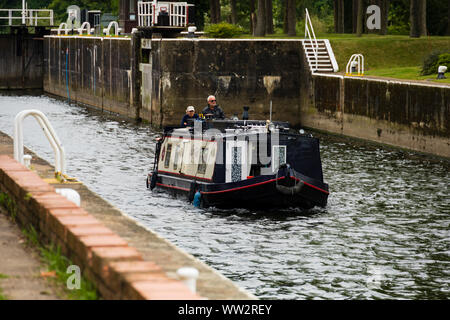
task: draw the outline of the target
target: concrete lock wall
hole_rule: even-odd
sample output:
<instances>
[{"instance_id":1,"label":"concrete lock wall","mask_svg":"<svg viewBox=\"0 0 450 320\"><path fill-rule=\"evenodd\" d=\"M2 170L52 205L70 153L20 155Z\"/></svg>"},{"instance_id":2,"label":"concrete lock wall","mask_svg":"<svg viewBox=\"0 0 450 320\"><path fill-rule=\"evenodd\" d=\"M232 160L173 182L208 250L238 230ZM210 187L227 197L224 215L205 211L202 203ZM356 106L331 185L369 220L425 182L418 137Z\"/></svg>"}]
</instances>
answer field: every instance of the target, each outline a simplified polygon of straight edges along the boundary
<instances>
[{"instance_id":1,"label":"concrete lock wall","mask_svg":"<svg viewBox=\"0 0 450 320\"><path fill-rule=\"evenodd\" d=\"M102 110L113 112L132 118L137 118L136 100L139 98L136 92L136 73L133 42L130 38L63 36L45 36L44 59L45 65L44 90L49 93L68 98L75 101L96 107Z\"/></svg>"},{"instance_id":2,"label":"concrete lock wall","mask_svg":"<svg viewBox=\"0 0 450 320\"><path fill-rule=\"evenodd\" d=\"M206 97L211 94L215 95L228 117L241 116L244 104L250 106L250 119L269 119L269 104L273 102L273 120L289 121L293 126L303 126L383 143L442 156L450 157L449 108L449 87L445 86L329 75L311 75L300 40L141 39L139 33L132 38L110 38L51 36L45 38L44 52L45 65L44 90L63 97L68 97L66 82L66 49L69 49L67 74L70 99L74 100L135 119L145 119L156 127L178 124L188 105L194 105L199 113L206 105Z\"/></svg>"},{"instance_id":3,"label":"concrete lock wall","mask_svg":"<svg viewBox=\"0 0 450 320\"><path fill-rule=\"evenodd\" d=\"M1 52L0 65L1 74L0 79L0 89L4 89L8 90L15 89L41 89L43 78L43 41L38 39L33 39L34 35L24 35L16 34L8 35L4 34L0 36L0 48Z\"/></svg>"},{"instance_id":4,"label":"concrete lock wall","mask_svg":"<svg viewBox=\"0 0 450 320\"><path fill-rule=\"evenodd\" d=\"M302 125L323 130L401 147L446 157L450 157L450 86L434 86L417 83L346 77L342 79L323 75L314 75L312 79L312 87L313 93L309 104L303 106L301 119Z\"/></svg>"},{"instance_id":5,"label":"concrete lock wall","mask_svg":"<svg viewBox=\"0 0 450 320\"><path fill-rule=\"evenodd\" d=\"M261 40L177 39L160 39L151 41L148 63L141 64L142 78L142 117L157 126L178 125L188 105L193 105L199 113L207 104L206 100L208 95L215 95L228 118L236 114L241 118L244 105L250 106L250 119L269 119L270 98L273 102L273 120L288 120L294 125L300 125L301 88L306 88L308 83L302 46L299 40Z\"/></svg>"}]
</instances>

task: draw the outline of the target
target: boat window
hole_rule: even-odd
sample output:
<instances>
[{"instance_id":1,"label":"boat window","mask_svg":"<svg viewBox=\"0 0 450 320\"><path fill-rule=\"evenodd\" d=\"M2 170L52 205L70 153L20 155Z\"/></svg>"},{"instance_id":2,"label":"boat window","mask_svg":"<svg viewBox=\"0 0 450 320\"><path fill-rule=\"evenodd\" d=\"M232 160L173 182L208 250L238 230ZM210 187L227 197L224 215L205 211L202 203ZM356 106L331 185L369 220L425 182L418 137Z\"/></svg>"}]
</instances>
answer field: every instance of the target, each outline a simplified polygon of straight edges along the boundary
<instances>
[{"instance_id":1,"label":"boat window","mask_svg":"<svg viewBox=\"0 0 450 320\"><path fill-rule=\"evenodd\" d=\"M166 150L165 144L162 149L160 160L160 161L164 161L165 153L165 148Z\"/></svg>"},{"instance_id":2,"label":"boat window","mask_svg":"<svg viewBox=\"0 0 450 320\"><path fill-rule=\"evenodd\" d=\"M200 174L205 174L206 170L206 166L208 153L208 149L205 147L203 147L200 154L199 165L198 163L197 173Z\"/></svg>"},{"instance_id":3,"label":"boat window","mask_svg":"<svg viewBox=\"0 0 450 320\"><path fill-rule=\"evenodd\" d=\"M176 170L177 170L178 164L179 159L180 147L178 144L175 149L174 160L173 169Z\"/></svg>"},{"instance_id":4,"label":"boat window","mask_svg":"<svg viewBox=\"0 0 450 320\"><path fill-rule=\"evenodd\" d=\"M272 167L273 171L277 170L280 166L281 165L286 163L286 146L275 145L273 146L272 155Z\"/></svg>"},{"instance_id":5,"label":"boat window","mask_svg":"<svg viewBox=\"0 0 450 320\"><path fill-rule=\"evenodd\" d=\"M168 168L170 163L171 152L172 148L172 144L168 144L166 154L164 165L165 168Z\"/></svg>"}]
</instances>

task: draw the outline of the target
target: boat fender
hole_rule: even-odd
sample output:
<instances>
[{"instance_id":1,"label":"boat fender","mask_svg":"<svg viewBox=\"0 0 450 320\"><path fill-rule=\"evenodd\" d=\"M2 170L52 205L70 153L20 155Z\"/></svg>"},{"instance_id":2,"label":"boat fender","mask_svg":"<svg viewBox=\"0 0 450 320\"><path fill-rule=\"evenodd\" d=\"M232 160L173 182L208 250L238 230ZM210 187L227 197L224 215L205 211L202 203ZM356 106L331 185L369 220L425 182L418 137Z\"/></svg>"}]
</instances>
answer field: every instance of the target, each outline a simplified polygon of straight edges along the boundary
<instances>
[{"instance_id":1,"label":"boat fender","mask_svg":"<svg viewBox=\"0 0 450 320\"><path fill-rule=\"evenodd\" d=\"M287 195L292 195L300 193L301 189L302 189L304 184L303 181L299 181L299 182L294 185L295 186L290 187L277 184L276 185L277 190L281 193Z\"/></svg>"},{"instance_id":2,"label":"boat fender","mask_svg":"<svg viewBox=\"0 0 450 320\"><path fill-rule=\"evenodd\" d=\"M194 196L193 205L198 208L201 206L201 195L200 191L197 191Z\"/></svg>"},{"instance_id":3,"label":"boat fender","mask_svg":"<svg viewBox=\"0 0 450 320\"><path fill-rule=\"evenodd\" d=\"M192 202L194 199L195 194L197 189L198 189L197 186L198 185L197 182L194 181L192 182L191 183L189 192L188 197L189 202Z\"/></svg>"},{"instance_id":4,"label":"boat fender","mask_svg":"<svg viewBox=\"0 0 450 320\"><path fill-rule=\"evenodd\" d=\"M299 180L297 183L297 180L294 186L288 186L280 185L278 182L278 173L281 171L279 170L277 174L277 176L276 189L281 193L287 195L292 195L300 193L300 192L304 185L303 181ZM280 166L280 169L284 169L285 171L285 178L289 179L292 175L295 179L295 174L293 170L289 164L284 164Z\"/></svg>"},{"instance_id":5,"label":"boat fender","mask_svg":"<svg viewBox=\"0 0 450 320\"><path fill-rule=\"evenodd\" d=\"M156 186L158 175L157 177L157 172L153 172L151 177L150 184L150 190L153 190Z\"/></svg>"}]
</instances>

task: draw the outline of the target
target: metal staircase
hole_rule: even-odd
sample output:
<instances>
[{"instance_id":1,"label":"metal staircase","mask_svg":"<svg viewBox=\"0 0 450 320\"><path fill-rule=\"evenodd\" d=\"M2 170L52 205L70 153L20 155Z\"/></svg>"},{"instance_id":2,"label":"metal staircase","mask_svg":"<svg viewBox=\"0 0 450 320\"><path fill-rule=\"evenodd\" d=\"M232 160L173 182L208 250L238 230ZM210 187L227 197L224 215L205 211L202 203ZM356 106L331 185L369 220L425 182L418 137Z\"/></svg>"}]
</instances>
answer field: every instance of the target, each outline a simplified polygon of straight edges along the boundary
<instances>
[{"instance_id":1,"label":"metal staircase","mask_svg":"<svg viewBox=\"0 0 450 320\"><path fill-rule=\"evenodd\" d=\"M317 40L315 34L309 14L308 9L305 9L306 13L305 22L305 39L301 42L310 67L311 72L337 72L339 68L329 41L330 40L325 39Z\"/></svg>"},{"instance_id":2,"label":"metal staircase","mask_svg":"<svg viewBox=\"0 0 450 320\"><path fill-rule=\"evenodd\" d=\"M316 41L307 40L303 40L302 43L310 68L311 72L337 72L339 69L330 44L328 39L316 39Z\"/></svg>"}]
</instances>

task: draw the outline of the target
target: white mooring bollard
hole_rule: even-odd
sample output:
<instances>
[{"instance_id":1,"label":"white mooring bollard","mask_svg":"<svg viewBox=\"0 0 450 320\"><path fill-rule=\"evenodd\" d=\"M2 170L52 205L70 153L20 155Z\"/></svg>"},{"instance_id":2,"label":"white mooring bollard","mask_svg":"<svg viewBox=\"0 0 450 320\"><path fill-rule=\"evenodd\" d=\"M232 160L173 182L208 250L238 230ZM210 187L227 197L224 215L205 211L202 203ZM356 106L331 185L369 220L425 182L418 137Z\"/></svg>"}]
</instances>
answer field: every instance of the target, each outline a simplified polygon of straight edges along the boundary
<instances>
[{"instance_id":1,"label":"white mooring bollard","mask_svg":"<svg viewBox=\"0 0 450 320\"><path fill-rule=\"evenodd\" d=\"M189 267L182 267L177 270L177 273L181 279L188 287L193 293L196 293L196 281L199 275L199 271L195 268Z\"/></svg>"},{"instance_id":2,"label":"white mooring bollard","mask_svg":"<svg viewBox=\"0 0 450 320\"><path fill-rule=\"evenodd\" d=\"M24 165L29 169L30 169L32 157L31 155L24 155L23 157Z\"/></svg>"},{"instance_id":3,"label":"white mooring bollard","mask_svg":"<svg viewBox=\"0 0 450 320\"><path fill-rule=\"evenodd\" d=\"M65 197L70 201L74 203L79 206L80 206L81 202L80 196L78 192L70 188L57 188L55 189L56 193L57 193Z\"/></svg>"}]
</instances>

